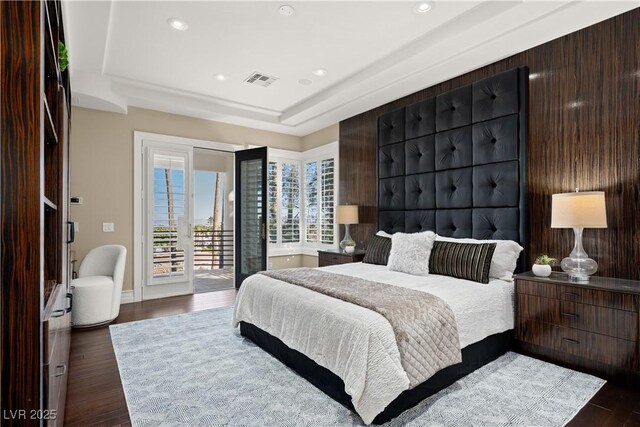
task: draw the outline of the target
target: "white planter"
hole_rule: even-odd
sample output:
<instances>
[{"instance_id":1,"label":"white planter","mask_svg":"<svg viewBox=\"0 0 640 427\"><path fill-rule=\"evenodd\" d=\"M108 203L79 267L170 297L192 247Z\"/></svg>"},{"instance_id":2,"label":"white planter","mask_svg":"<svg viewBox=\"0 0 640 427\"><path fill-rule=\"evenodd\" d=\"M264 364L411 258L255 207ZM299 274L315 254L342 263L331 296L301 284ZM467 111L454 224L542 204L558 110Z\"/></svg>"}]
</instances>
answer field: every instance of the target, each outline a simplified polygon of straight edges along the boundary
<instances>
[{"instance_id":1,"label":"white planter","mask_svg":"<svg viewBox=\"0 0 640 427\"><path fill-rule=\"evenodd\" d=\"M532 271L534 275L541 277L549 277L552 271L552 269L550 265L534 264L532 267Z\"/></svg>"},{"instance_id":2,"label":"white planter","mask_svg":"<svg viewBox=\"0 0 640 427\"><path fill-rule=\"evenodd\" d=\"M355 249L355 246L347 246L344 248L345 252L349 254L354 253Z\"/></svg>"}]
</instances>

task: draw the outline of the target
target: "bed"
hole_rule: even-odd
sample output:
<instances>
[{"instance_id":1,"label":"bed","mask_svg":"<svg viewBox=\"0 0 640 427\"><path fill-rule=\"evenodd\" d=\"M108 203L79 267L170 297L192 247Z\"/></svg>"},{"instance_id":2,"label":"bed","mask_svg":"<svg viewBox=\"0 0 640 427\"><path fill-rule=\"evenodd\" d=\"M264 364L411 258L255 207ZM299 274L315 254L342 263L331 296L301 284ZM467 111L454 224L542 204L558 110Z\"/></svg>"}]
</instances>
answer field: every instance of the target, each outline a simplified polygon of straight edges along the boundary
<instances>
[{"instance_id":1,"label":"bed","mask_svg":"<svg viewBox=\"0 0 640 427\"><path fill-rule=\"evenodd\" d=\"M443 300L454 313L462 361L438 370L418 385L400 360L401 346L390 321L375 311L260 274L245 279L238 295L234 318L242 334L273 355L334 399L357 412L365 423L383 423L506 352L510 347L513 334L513 283L507 280L491 280L485 284L439 275L417 276L390 270L384 265L356 263L320 268L342 275L345 281L353 277L429 293ZM378 118L377 155L377 229L389 233L420 233L430 229L445 238L510 241L527 248L526 156L528 69L520 67L385 114ZM528 263L526 251L521 253L516 271L524 271Z\"/></svg>"},{"instance_id":2,"label":"bed","mask_svg":"<svg viewBox=\"0 0 640 427\"><path fill-rule=\"evenodd\" d=\"M422 277L387 270L386 266L357 263L320 268L323 270L428 292L445 300L455 313L462 351L463 362L445 369L410 391L407 376L402 368L394 335L386 319L381 315L365 308L259 274L246 279L239 292L234 312L234 324L240 325L242 334L281 360L334 399L357 412L366 423L384 423L423 399L504 353L510 345L513 326L513 283L495 279L486 285L451 277L434 275Z\"/></svg>"}]
</instances>

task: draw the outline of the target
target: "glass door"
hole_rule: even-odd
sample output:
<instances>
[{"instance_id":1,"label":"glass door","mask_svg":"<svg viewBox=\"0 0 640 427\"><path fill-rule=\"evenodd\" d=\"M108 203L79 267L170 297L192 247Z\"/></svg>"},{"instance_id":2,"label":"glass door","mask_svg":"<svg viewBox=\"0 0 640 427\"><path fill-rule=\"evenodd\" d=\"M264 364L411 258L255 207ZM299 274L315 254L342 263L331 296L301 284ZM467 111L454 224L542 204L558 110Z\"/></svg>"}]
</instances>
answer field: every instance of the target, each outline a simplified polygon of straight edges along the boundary
<instances>
[{"instance_id":1,"label":"glass door","mask_svg":"<svg viewBox=\"0 0 640 427\"><path fill-rule=\"evenodd\" d=\"M235 287L239 288L243 280L253 274L266 269L267 265L267 250L266 229L267 207L267 147L240 151L235 153L235 190L236 194L235 213L236 220L235 237L235 266L236 270L235 279Z\"/></svg>"},{"instance_id":2,"label":"glass door","mask_svg":"<svg viewBox=\"0 0 640 427\"><path fill-rule=\"evenodd\" d=\"M146 176L143 194L145 195L145 239L145 275L143 283L143 299L150 299L176 295L193 293L193 273L192 196L191 187L192 165L192 148L172 148L152 143L145 146Z\"/></svg>"}]
</instances>

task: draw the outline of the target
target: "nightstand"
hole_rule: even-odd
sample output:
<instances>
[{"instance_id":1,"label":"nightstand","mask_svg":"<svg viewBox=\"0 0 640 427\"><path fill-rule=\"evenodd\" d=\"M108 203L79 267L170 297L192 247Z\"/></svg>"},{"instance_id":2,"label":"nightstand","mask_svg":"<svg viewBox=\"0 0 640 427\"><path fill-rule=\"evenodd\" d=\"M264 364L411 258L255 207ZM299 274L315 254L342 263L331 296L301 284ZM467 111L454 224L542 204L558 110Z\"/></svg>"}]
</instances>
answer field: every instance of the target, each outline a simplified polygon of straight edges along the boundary
<instances>
[{"instance_id":1,"label":"nightstand","mask_svg":"<svg viewBox=\"0 0 640 427\"><path fill-rule=\"evenodd\" d=\"M587 284L568 282L566 274L554 273L548 278L538 277L530 273L515 276L516 309L515 330L517 348L522 352L563 365L627 383L640 384L639 330L640 282L593 276Z\"/></svg>"},{"instance_id":2,"label":"nightstand","mask_svg":"<svg viewBox=\"0 0 640 427\"><path fill-rule=\"evenodd\" d=\"M357 262L361 262L363 259L366 251L362 250L357 250L351 254L343 252L340 250L318 250L318 266L321 267L333 265L350 263Z\"/></svg>"}]
</instances>

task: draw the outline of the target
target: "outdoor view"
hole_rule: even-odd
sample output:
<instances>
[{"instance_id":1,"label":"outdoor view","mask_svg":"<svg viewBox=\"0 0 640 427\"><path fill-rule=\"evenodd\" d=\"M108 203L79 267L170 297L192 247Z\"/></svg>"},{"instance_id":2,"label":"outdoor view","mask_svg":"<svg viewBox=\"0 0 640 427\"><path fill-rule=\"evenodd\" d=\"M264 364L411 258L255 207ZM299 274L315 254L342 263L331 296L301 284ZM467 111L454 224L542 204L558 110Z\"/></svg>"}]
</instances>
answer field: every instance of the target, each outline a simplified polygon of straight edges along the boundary
<instances>
[{"instance_id":1,"label":"outdoor view","mask_svg":"<svg viewBox=\"0 0 640 427\"><path fill-rule=\"evenodd\" d=\"M204 292L232 286L233 272L233 252L232 195L231 189L227 187L230 173L207 170L195 170L194 175L194 219L192 233L188 233L189 222L185 215L185 178L184 163L183 159L166 156L156 156L154 160L153 247L154 247L153 272L154 278L172 277L184 275L185 261L184 249L190 247L184 239L193 239L194 292ZM206 152L200 158L200 163L205 163L202 159L208 157Z\"/></svg>"},{"instance_id":2,"label":"outdoor view","mask_svg":"<svg viewBox=\"0 0 640 427\"><path fill-rule=\"evenodd\" d=\"M195 170L194 177L195 216L194 225L194 263L195 281L194 292L205 292L232 287L234 259L233 232L233 214L231 210L233 206L228 196L232 196L230 174L207 170Z\"/></svg>"}]
</instances>

